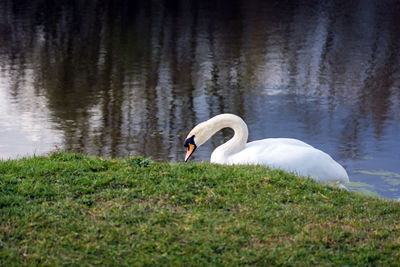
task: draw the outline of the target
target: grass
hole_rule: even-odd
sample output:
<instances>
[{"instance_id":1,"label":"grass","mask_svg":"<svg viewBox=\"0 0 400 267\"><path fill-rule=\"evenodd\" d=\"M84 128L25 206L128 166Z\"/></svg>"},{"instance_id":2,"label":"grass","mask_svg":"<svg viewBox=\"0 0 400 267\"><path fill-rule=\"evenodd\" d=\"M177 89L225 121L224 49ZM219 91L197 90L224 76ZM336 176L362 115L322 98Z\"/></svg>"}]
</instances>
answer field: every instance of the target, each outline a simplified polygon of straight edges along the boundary
<instances>
[{"instance_id":1,"label":"grass","mask_svg":"<svg viewBox=\"0 0 400 267\"><path fill-rule=\"evenodd\" d=\"M400 266L400 203L366 196L326 186L283 172L256 166L222 166L205 163L157 163L141 157L125 159L106 159L84 156L80 154L57 152L45 157L35 157L0 162L0 265L48 265L127 265L131 266L158 265L180 266L267 265L305 266L319 265Z\"/></svg>"}]
</instances>

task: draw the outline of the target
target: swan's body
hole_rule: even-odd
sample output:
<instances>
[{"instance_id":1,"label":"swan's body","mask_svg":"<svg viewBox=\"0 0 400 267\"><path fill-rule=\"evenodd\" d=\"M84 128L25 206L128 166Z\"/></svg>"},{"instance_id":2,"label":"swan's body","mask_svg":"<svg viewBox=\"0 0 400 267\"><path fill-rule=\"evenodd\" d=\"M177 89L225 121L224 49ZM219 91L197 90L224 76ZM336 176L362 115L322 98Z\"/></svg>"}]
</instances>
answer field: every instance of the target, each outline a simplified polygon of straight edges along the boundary
<instances>
[{"instance_id":1,"label":"swan's body","mask_svg":"<svg viewBox=\"0 0 400 267\"><path fill-rule=\"evenodd\" d=\"M185 160L187 160L196 148L206 142L210 137L223 128L230 127L235 131L234 136L229 141L218 147L214 150L211 156L211 162L220 164L255 165L264 165L274 169L280 169L291 172L304 177L310 177L317 181L321 182L336 183L334 182L345 183L349 182L348 175L344 168L327 154L299 140L287 138L270 138L247 143L248 133L247 124L239 117L232 114L221 114L210 119L196 126L189 134L185 143L188 148L188 152Z\"/></svg>"}]
</instances>

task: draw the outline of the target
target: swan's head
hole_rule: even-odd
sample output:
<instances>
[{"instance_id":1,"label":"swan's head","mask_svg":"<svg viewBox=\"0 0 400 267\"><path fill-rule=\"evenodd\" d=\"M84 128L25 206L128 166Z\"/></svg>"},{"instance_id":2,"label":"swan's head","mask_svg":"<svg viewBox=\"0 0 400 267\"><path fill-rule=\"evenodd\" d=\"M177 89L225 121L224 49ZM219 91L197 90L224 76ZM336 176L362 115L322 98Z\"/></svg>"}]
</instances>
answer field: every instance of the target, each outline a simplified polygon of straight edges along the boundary
<instances>
[{"instance_id":1,"label":"swan's head","mask_svg":"<svg viewBox=\"0 0 400 267\"><path fill-rule=\"evenodd\" d=\"M194 140L195 136L194 135L189 138L186 139L184 144L185 145L183 146L187 148L187 152L185 158L185 162L187 162L189 158L193 153L196 150L197 146Z\"/></svg>"},{"instance_id":2,"label":"swan's head","mask_svg":"<svg viewBox=\"0 0 400 267\"><path fill-rule=\"evenodd\" d=\"M199 124L194 128L191 131L188 135L183 146L187 148L187 152L185 158L185 162L187 162L190 157L196 149L198 147L205 143L211 136L213 133L207 123L208 122L204 122Z\"/></svg>"}]
</instances>

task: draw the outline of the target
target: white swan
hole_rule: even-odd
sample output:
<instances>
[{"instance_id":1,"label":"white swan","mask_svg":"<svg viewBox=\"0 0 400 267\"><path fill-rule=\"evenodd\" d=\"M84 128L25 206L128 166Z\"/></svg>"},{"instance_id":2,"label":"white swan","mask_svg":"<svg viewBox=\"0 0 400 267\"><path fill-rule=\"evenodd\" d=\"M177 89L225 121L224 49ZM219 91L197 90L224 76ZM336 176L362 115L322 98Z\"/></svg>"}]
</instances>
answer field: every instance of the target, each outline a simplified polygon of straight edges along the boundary
<instances>
[{"instance_id":1,"label":"white swan","mask_svg":"<svg viewBox=\"0 0 400 267\"><path fill-rule=\"evenodd\" d=\"M248 133L248 128L244 121L238 116L231 114L221 114L199 124L190 131L184 145L188 149L185 159L186 163L195 149L205 143L210 137L223 128L229 127L234 130L234 136L228 141L214 150L211 156L211 162L220 164L257 165L265 165L274 169L280 169L291 172L304 177L310 177L319 182L325 182L333 184L338 183L347 183L349 180L346 170L338 163L327 154L299 140L287 138L270 138L247 143Z\"/></svg>"}]
</instances>

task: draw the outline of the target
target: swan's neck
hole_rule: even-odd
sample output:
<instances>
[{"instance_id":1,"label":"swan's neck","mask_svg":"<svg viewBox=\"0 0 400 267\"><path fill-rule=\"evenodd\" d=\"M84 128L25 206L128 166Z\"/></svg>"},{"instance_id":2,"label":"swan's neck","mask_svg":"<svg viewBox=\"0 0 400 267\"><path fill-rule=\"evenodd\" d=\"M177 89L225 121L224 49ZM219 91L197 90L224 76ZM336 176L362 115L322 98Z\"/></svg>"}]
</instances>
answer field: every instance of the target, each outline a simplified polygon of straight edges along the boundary
<instances>
[{"instance_id":1,"label":"swan's neck","mask_svg":"<svg viewBox=\"0 0 400 267\"><path fill-rule=\"evenodd\" d=\"M234 136L228 141L215 149L211 157L211 162L220 163L226 163L230 156L242 150L245 146L247 142L248 136L248 130L247 126L243 120L239 117L235 115L229 114L222 114L211 119L207 122L211 124L210 125L212 135L224 128L232 128L234 132Z\"/></svg>"}]
</instances>

